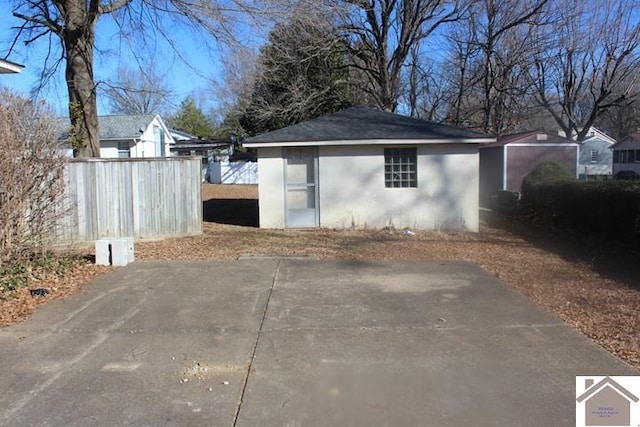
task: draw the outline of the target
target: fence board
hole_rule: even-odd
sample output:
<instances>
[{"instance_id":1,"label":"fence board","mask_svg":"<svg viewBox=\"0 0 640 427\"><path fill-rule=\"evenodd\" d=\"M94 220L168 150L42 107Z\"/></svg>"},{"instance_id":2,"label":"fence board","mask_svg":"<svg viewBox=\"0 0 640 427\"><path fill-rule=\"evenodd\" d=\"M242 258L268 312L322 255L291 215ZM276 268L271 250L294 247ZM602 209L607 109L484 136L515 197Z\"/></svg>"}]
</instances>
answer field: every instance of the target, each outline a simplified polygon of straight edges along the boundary
<instances>
[{"instance_id":1,"label":"fence board","mask_svg":"<svg viewBox=\"0 0 640 427\"><path fill-rule=\"evenodd\" d=\"M98 239L131 236L137 239L154 237L199 234L202 229L201 159L197 157L176 157L171 158L121 159L74 159L69 161L65 173L67 190L66 199L66 213L57 224L58 243L78 243L94 241Z\"/></svg>"}]
</instances>

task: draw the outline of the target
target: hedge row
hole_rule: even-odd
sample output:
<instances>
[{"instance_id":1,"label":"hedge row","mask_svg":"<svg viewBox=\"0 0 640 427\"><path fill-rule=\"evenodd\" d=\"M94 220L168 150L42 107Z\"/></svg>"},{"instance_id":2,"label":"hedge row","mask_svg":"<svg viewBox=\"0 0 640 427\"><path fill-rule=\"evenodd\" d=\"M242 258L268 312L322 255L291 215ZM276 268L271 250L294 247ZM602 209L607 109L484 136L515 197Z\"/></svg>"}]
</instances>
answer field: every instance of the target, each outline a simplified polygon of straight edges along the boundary
<instances>
[{"instance_id":1,"label":"hedge row","mask_svg":"<svg viewBox=\"0 0 640 427\"><path fill-rule=\"evenodd\" d=\"M535 182L529 182L523 186L522 203L524 208L534 211L538 216L552 221L558 225L587 234L596 234L640 246L640 183L617 181L593 182L580 182L575 180L557 179L543 180Z\"/></svg>"}]
</instances>

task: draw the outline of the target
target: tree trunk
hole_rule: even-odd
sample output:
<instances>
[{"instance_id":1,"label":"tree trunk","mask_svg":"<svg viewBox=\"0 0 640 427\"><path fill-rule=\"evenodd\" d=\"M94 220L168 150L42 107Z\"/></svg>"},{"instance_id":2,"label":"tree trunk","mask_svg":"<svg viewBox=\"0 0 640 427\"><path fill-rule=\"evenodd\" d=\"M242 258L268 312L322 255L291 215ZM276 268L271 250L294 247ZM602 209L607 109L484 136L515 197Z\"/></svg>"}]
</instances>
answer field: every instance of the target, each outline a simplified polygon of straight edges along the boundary
<instances>
[{"instance_id":1,"label":"tree trunk","mask_svg":"<svg viewBox=\"0 0 640 427\"><path fill-rule=\"evenodd\" d=\"M69 97L69 114L71 125L69 133L69 141L76 157L100 157L100 144L98 130L98 120L96 94L96 89L93 77L93 54L95 35L95 22L88 18L86 10L81 7L70 7L67 25L64 30L63 41L67 57L65 74Z\"/></svg>"}]
</instances>

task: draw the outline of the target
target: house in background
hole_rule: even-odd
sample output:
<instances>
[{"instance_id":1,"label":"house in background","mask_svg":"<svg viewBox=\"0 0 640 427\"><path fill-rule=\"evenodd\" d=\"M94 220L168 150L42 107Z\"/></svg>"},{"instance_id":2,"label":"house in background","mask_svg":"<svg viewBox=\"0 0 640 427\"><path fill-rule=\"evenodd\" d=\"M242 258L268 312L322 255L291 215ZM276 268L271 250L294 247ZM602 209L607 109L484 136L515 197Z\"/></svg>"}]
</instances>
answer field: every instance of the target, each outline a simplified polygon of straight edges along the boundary
<instances>
[{"instance_id":1,"label":"house in background","mask_svg":"<svg viewBox=\"0 0 640 427\"><path fill-rule=\"evenodd\" d=\"M24 68L24 66L4 59L0 59L0 74L16 74L21 73Z\"/></svg>"},{"instance_id":2,"label":"house in background","mask_svg":"<svg viewBox=\"0 0 640 427\"><path fill-rule=\"evenodd\" d=\"M614 139L597 129L592 127L587 135L587 138L580 143L579 152L579 159L578 174L581 179L595 178L612 175L613 154L611 148L616 142Z\"/></svg>"},{"instance_id":3,"label":"house in background","mask_svg":"<svg viewBox=\"0 0 640 427\"><path fill-rule=\"evenodd\" d=\"M387 227L429 229L478 230L479 222L478 189L478 146L496 140L480 133L366 108L352 108L248 139L243 146L258 149L260 228L336 227Z\"/></svg>"},{"instance_id":4,"label":"house in background","mask_svg":"<svg viewBox=\"0 0 640 427\"><path fill-rule=\"evenodd\" d=\"M522 180L541 162L552 161L563 165L577 176L579 143L556 134L533 131L500 137L496 142L480 145L480 196L483 203L487 203L495 193L501 190L521 193Z\"/></svg>"},{"instance_id":5,"label":"house in background","mask_svg":"<svg viewBox=\"0 0 640 427\"><path fill-rule=\"evenodd\" d=\"M164 123L160 115L110 115L98 117L100 145L100 157L105 158L142 158L171 156L171 147L175 142L171 132ZM60 118L57 123L61 131L61 139L67 140L70 123L68 118ZM72 157L72 151L69 147L67 154Z\"/></svg>"},{"instance_id":6,"label":"house in background","mask_svg":"<svg viewBox=\"0 0 640 427\"><path fill-rule=\"evenodd\" d=\"M613 174L615 175L621 172L625 172L630 171L640 175L640 133L635 133L624 138L612 146L610 147L613 151Z\"/></svg>"},{"instance_id":7,"label":"house in background","mask_svg":"<svg viewBox=\"0 0 640 427\"><path fill-rule=\"evenodd\" d=\"M258 172L256 155L252 152L243 152L234 150L235 141L231 139L221 140L204 140L194 137L190 139L184 139L182 135L189 135L171 129L175 139L178 132L176 142L171 148L171 152L177 155L201 156L202 160L203 181L215 184L258 184Z\"/></svg>"}]
</instances>

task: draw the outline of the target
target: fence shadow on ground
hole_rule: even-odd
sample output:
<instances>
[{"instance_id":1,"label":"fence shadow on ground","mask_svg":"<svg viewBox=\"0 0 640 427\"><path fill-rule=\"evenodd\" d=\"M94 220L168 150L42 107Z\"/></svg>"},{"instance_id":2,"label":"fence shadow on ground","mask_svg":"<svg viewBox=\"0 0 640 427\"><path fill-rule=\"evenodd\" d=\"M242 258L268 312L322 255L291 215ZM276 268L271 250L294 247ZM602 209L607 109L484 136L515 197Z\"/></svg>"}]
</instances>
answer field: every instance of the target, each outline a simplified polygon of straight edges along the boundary
<instances>
[{"instance_id":1,"label":"fence shadow on ground","mask_svg":"<svg viewBox=\"0 0 640 427\"><path fill-rule=\"evenodd\" d=\"M259 222L258 209L258 199L211 199L203 202L203 221L234 225L245 226L258 227Z\"/></svg>"}]
</instances>

